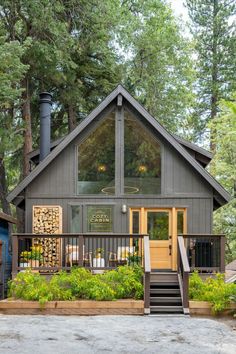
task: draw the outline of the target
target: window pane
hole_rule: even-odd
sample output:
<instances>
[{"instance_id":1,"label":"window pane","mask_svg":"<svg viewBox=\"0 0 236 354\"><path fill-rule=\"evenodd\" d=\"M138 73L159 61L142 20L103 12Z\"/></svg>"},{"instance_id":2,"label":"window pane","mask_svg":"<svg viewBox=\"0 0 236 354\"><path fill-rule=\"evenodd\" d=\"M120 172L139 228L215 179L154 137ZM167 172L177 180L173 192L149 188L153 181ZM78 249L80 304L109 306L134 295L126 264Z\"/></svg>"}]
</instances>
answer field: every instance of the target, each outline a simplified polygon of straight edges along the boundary
<instances>
[{"instance_id":1,"label":"window pane","mask_svg":"<svg viewBox=\"0 0 236 354\"><path fill-rule=\"evenodd\" d=\"M71 206L71 233L75 233L80 232L80 206Z\"/></svg>"},{"instance_id":2,"label":"window pane","mask_svg":"<svg viewBox=\"0 0 236 354\"><path fill-rule=\"evenodd\" d=\"M113 223L112 212L112 207L110 206L88 206L87 211L88 232L112 232L113 226L112 228Z\"/></svg>"},{"instance_id":3,"label":"window pane","mask_svg":"<svg viewBox=\"0 0 236 354\"><path fill-rule=\"evenodd\" d=\"M183 234L184 232L184 212L182 211L177 211L177 234L180 235L178 234Z\"/></svg>"},{"instance_id":4,"label":"window pane","mask_svg":"<svg viewBox=\"0 0 236 354\"><path fill-rule=\"evenodd\" d=\"M167 212L148 212L147 215L147 224L148 222L147 229L150 240L168 240L169 238L169 213Z\"/></svg>"},{"instance_id":5,"label":"window pane","mask_svg":"<svg viewBox=\"0 0 236 354\"><path fill-rule=\"evenodd\" d=\"M124 190L125 194L161 194L161 150L160 145L149 132L145 130L143 126L126 112L125 111L125 116L124 153Z\"/></svg>"},{"instance_id":6,"label":"window pane","mask_svg":"<svg viewBox=\"0 0 236 354\"><path fill-rule=\"evenodd\" d=\"M115 194L115 124L114 113L112 113L100 124L94 132L90 134L88 138L78 146L78 194Z\"/></svg>"},{"instance_id":7,"label":"window pane","mask_svg":"<svg viewBox=\"0 0 236 354\"><path fill-rule=\"evenodd\" d=\"M132 223L133 221L132 229L132 233L135 234L139 234L139 211L133 211L132 216L133 214L133 216Z\"/></svg>"}]
</instances>

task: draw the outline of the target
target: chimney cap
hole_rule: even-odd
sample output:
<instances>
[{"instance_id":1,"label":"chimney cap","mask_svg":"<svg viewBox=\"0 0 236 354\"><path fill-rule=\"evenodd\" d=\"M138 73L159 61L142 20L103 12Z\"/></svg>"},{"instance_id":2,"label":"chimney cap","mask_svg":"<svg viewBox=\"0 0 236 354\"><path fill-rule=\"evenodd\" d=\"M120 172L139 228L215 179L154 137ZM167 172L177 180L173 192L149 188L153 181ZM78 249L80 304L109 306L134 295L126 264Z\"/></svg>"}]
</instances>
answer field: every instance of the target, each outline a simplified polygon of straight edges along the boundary
<instances>
[{"instance_id":1,"label":"chimney cap","mask_svg":"<svg viewBox=\"0 0 236 354\"><path fill-rule=\"evenodd\" d=\"M51 94L48 92L43 92L39 94L40 100L39 99L40 103L48 103L52 104L52 94Z\"/></svg>"}]
</instances>

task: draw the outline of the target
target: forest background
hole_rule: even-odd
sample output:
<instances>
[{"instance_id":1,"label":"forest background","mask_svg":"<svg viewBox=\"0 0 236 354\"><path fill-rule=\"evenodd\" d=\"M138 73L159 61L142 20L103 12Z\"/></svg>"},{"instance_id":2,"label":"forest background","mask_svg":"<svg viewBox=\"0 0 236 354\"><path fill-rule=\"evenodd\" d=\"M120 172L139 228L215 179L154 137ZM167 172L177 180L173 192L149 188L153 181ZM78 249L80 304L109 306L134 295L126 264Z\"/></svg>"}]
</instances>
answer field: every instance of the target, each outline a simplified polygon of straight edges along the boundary
<instances>
[{"instance_id":1,"label":"forest background","mask_svg":"<svg viewBox=\"0 0 236 354\"><path fill-rule=\"evenodd\" d=\"M75 128L93 108L97 106L116 85L120 83L155 117L171 132L211 150L215 155L207 170L231 193L232 201L214 213L214 232L225 233L227 237L227 260L236 259L236 69L236 4L234 0L186 0L185 4L189 18L188 24L175 15L168 1L162 0L12 0L0 0L0 206L4 212L18 216L18 229L22 228L22 213L10 206L6 199L7 193L16 186L20 180L28 175L30 170L28 153L39 145L39 117L38 96L40 92L48 90L53 94L52 131L52 140L62 137Z\"/></svg>"}]
</instances>

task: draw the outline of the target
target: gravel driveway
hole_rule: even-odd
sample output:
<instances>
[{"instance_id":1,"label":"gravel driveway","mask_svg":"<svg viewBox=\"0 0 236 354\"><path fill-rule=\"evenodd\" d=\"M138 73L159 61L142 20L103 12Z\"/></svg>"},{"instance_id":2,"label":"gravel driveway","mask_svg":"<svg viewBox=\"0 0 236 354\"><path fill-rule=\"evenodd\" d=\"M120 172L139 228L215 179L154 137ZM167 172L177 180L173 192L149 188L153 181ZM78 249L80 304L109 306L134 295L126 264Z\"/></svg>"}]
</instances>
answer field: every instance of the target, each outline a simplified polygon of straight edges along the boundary
<instances>
[{"instance_id":1,"label":"gravel driveway","mask_svg":"<svg viewBox=\"0 0 236 354\"><path fill-rule=\"evenodd\" d=\"M66 354L77 353L81 354L98 353L145 353L166 354L179 353L204 354L219 353L236 354L236 331L222 323L210 319L183 317L167 317L105 316L84 317L74 316L10 316L0 315L0 353L29 354Z\"/></svg>"}]
</instances>

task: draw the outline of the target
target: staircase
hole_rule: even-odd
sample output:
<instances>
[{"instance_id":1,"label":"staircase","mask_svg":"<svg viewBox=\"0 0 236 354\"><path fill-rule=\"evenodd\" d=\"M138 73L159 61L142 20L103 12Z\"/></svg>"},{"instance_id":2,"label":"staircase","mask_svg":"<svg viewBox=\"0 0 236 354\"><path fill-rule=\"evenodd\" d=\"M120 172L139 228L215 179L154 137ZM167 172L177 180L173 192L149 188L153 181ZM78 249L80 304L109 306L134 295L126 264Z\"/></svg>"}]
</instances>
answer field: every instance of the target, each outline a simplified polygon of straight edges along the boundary
<instances>
[{"instance_id":1,"label":"staircase","mask_svg":"<svg viewBox=\"0 0 236 354\"><path fill-rule=\"evenodd\" d=\"M177 272L151 272L150 277L150 314L183 314L183 309L181 296L178 278Z\"/></svg>"}]
</instances>

